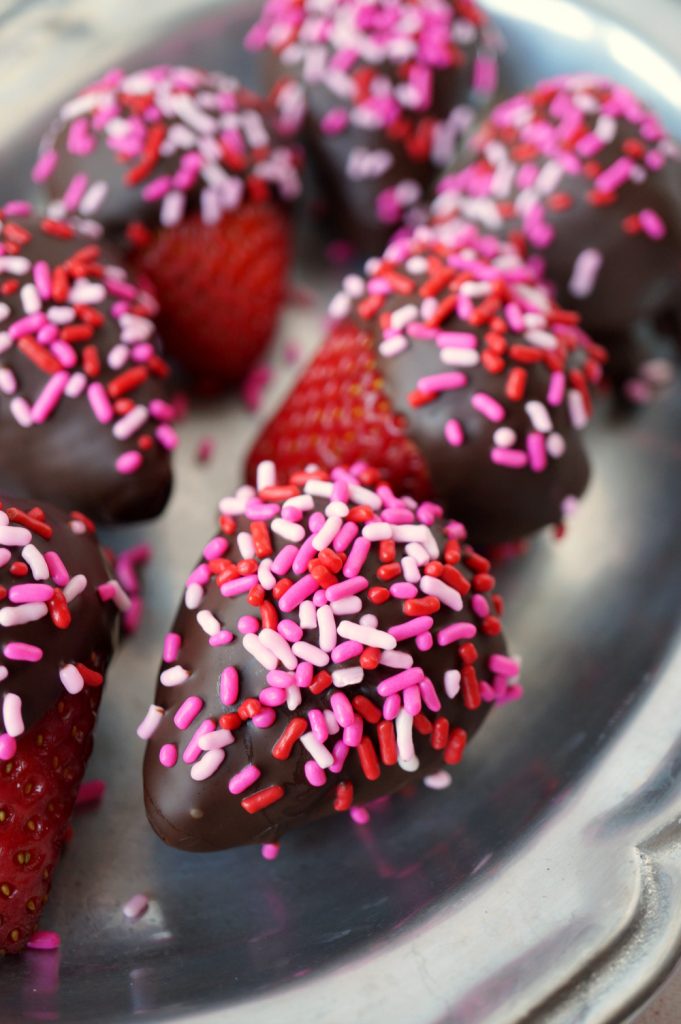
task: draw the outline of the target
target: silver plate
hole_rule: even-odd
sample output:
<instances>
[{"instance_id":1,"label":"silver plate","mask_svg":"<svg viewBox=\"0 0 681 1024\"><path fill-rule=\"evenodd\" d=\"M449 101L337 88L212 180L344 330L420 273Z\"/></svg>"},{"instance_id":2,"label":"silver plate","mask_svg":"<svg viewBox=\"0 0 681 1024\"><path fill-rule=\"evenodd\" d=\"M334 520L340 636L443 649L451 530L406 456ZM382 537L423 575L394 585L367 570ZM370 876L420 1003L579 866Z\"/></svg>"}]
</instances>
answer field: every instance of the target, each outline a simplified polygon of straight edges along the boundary
<instances>
[{"instance_id":1,"label":"silver plate","mask_svg":"<svg viewBox=\"0 0 681 1024\"><path fill-rule=\"evenodd\" d=\"M445 794L414 791L383 806L364 829L340 819L288 836L278 862L267 865L253 848L216 855L188 856L164 847L145 825L140 786L141 747L133 732L153 693L158 651L187 571L211 528L216 499L235 485L257 419L236 398L194 409L183 433L176 494L158 524L118 532L109 538L118 548L143 539L155 545L144 629L125 645L111 674L90 775L108 781L102 807L79 814L43 925L62 934L61 954L30 953L0 966L0 1021L110 1022L131 1019L233 1022L337 1021L490 1024L622 1021L660 982L681 950L681 636L678 632L681 595L681 387L675 386L657 405L626 418L603 410L590 436L595 480L563 543L539 539L527 557L505 567L501 574L513 647L524 654L525 701L494 713ZM240 51L244 5L180 0L55 0L23 1L0 12L3 110L0 167L5 197L20 191L40 126L61 98L113 62L185 61L249 72ZM509 89L562 70L597 70L631 82L681 136L681 8L671 0L609 0L596 7L555 0L487 0L509 40L506 80ZM299 277L317 288L317 305L287 310L273 358L277 379L257 420L274 408L297 371L283 356L291 339L308 353L320 336L321 310L333 280L317 280L301 265ZM151 910L137 924L126 921L120 906L138 890L150 894ZM217 442L213 462L202 466L194 456L200 439L208 434Z\"/></svg>"}]
</instances>

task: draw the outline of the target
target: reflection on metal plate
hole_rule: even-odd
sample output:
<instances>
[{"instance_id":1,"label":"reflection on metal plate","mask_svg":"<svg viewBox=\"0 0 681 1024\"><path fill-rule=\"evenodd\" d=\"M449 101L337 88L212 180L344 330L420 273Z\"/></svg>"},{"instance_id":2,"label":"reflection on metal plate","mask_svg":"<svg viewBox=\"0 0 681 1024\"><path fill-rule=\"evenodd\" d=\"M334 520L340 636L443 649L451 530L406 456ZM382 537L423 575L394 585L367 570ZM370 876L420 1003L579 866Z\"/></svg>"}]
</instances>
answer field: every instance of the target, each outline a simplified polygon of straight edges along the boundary
<instances>
[{"instance_id":1,"label":"reflection on metal plate","mask_svg":"<svg viewBox=\"0 0 681 1024\"><path fill-rule=\"evenodd\" d=\"M341 1021L479 1024L609 1022L624 1019L662 977L681 948L681 640L677 634L681 599L681 389L677 384L657 405L626 418L603 410L591 434L595 480L563 543L539 539L526 557L501 572L513 648L524 653L526 700L494 713L446 793L408 792L382 808L364 829L340 819L290 835L276 864L266 864L252 848L219 855L187 856L164 847L147 828L141 802L141 747L133 732L153 692L158 651L187 571L211 526L216 499L239 481L240 465L257 424L236 397L197 407L184 427L176 493L166 514L152 527L126 529L106 538L119 547L147 537L154 545L145 628L124 647L111 674L90 775L108 780L103 807L77 816L75 840L63 862L44 924L63 934L62 954L30 953L0 966L0 1022L47 1020L106 1023L130 1019L238 1022ZM249 73L239 46L250 5L221 2L46 0L13 5L0 18L4 98L0 166L5 196L21 191L40 123L68 93L113 62L187 61ZM570 0L487 0L508 38L505 80L510 89L557 71L594 69L632 82L680 135L678 52L665 57L663 44L679 47L679 8L668 0L602 0L622 21ZM297 370L283 356L290 341L308 354L319 339L323 303L335 282L315 276L310 258L298 268L299 281L315 288L316 302L286 311L275 352L276 380L260 418L276 406ZM136 923L125 919L120 907L138 890L150 895L150 912ZM196 460L197 446L206 435L215 439L215 456L206 466Z\"/></svg>"}]
</instances>

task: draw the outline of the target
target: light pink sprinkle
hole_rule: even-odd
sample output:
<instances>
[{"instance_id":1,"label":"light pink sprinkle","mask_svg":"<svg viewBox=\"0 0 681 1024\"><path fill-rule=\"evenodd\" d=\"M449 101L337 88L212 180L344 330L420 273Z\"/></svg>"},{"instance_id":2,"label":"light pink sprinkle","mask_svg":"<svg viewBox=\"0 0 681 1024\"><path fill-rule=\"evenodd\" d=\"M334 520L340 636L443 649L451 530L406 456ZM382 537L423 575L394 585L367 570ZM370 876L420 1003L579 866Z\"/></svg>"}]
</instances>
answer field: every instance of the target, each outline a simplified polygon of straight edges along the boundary
<instances>
[{"instance_id":1,"label":"light pink sprinkle","mask_svg":"<svg viewBox=\"0 0 681 1024\"><path fill-rule=\"evenodd\" d=\"M131 897L122 907L122 912L125 917L132 920L140 918L145 915L149 907L149 900L144 894L140 893Z\"/></svg>"},{"instance_id":2,"label":"light pink sprinkle","mask_svg":"<svg viewBox=\"0 0 681 1024\"><path fill-rule=\"evenodd\" d=\"M199 782L205 781L213 776L218 770L227 757L223 748L217 748L212 750L205 752L202 757L193 764L190 773L191 780Z\"/></svg>"},{"instance_id":3,"label":"light pink sprinkle","mask_svg":"<svg viewBox=\"0 0 681 1024\"><path fill-rule=\"evenodd\" d=\"M243 792L255 783L260 778L261 773L257 766L251 764L245 767L231 778L228 784L229 793L237 795Z\"/></svg>"},{"instance_id":4,"label":"light pink sprinkle","mask_svg":"<svg viewBox=\"0 0 681 1024\"><path fill-rule=\"evenodd\" d=\"M164 712L162 708L156 705L151 705L142 721L137 729L137 736L144 741L149 740L155 732L160 724L164 716Z\"/></svg>"}]
</instances>

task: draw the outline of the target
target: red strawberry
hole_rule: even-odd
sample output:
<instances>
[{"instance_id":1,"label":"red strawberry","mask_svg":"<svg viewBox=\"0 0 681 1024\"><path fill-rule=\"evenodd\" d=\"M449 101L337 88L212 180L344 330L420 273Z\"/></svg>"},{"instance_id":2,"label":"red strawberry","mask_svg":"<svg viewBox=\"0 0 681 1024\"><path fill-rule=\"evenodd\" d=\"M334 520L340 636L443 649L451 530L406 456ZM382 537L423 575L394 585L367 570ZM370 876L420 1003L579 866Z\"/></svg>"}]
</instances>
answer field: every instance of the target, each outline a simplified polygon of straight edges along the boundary
<instances>
[{"instance_id":1,"label":"red strawberry","mask_svg":"<svg viewBox=\"0 0 681 1024\"><path fill-rule=\"evenodd\" d=\"M66 694L46 715L18 740L16 753L12 759L0 765L0 954L19 952L35 931L50 890L51 878L62 848L80 784L92 747L92 733L102 688L87 687L75 696Z\"/></svg>"},{"instance_id":2,"label":"red strawberry","mask_svg":"<svg viewBox=\"0 0 681 1024\"><path fill-rule=\"evenodd\" d=\"M0 954L20 952L35 931L50 888L52 875L64 840L92 745L92 734L106 669L112 653L119 612L129 604L96 539L91 522L76 512L66 514L51 507L3 498L0 502L0 545L5 545L0 563Z\"/></svg>"},{"instance_id":3,"label":"red strawberry","mask_svg":"<svg viewBox=\"0 0 681 1024\"><path fill-rule=\"evenodd\" d=\"M419 449L405 434L405 418L394 411L386 394L375 356L375 347L368 333L345 321L335 327L283 406L264 431L249 456L248 475L253 480L257 463L272 459L282 480L312 463L322 466L349 465L360 459L376 467L397 493L409 493L421 500L431 495L428 471Z\"/></svg>"},{"instance_id":4,"label":"red strawberry","mask_svg":"<svg viewBox=\"0 0 681 1024\"><path fill-rule=\"evenodd\" d=\"M149 236L148 242L136 255L134 263L153 280L161 306L159 326L167 348L200 382L211 389L238 381L257 359L271 337L284 295L290 248L290 227L286 213L275 203L250 201L236 211L225 214L217 225L206 225L198 215L190 215L173 228L163 228Z\"/></svg>"}]
</instances>

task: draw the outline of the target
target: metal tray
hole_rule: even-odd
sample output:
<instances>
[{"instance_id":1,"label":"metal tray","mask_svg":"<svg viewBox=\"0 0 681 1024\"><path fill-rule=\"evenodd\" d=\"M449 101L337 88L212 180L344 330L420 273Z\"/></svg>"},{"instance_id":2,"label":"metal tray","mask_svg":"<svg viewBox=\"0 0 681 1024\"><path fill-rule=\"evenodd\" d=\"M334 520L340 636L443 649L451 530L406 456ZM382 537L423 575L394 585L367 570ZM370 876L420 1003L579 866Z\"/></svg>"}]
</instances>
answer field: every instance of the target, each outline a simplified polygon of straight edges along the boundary
<instances>
[{"instance_id":1,"label":"metal tray","mask_svg":"<svg viewBox=\"0 0 681 1024\"><path fill-rule=\"evenodd\" d=\"M107 537L119 548L144 538L155 546L144 629L123 648L111 674L90 774L109 784L102 807L79 814L43 925L62 934L61 954L30 953L0 965L0 1022L150 1020L288 1022L297 1021L492 1024L620 1021L637 1008L681 953L681 635L678 631L681 599L681 386L675 385L658 404L626 417L604 408L590 435L595 480L564 541L544 537L501 572L513 648L524 655L525 700L494 713L445 794L412 791L379 808L366 828L338 819L291 834L276 864L263 862L254 848L197 857L166 849L148 829L141 804L141 746L133 732L153 692L158 652L188 568L212 524L216 499L235 485L257 419L235 397L195 409L184 425L175 496L160 522ZM3 114L0 177L4 197L20 190L41 123L65 95L111 63L137 64L161 58L247 71L241 51L244 5L180 0L23 1L0 12ZM559 0L487 0L509 42L505 76L509 89L561 70L598 70L632 82L681 136L681 7L670 0L610 0L595 7ZM287 310L273 357L277 380L258 419L274 407L296 370L283 355L291 339L308 352L319 338L320 315L334 275L321 281L301 263L298 278L317 289L317 304ZM151 910L135 924L125 919L120 907L137 890L150 894ZM217 442L213 461L201 466L194 453L206 434Z\"/></svg>"}]
</instances>

